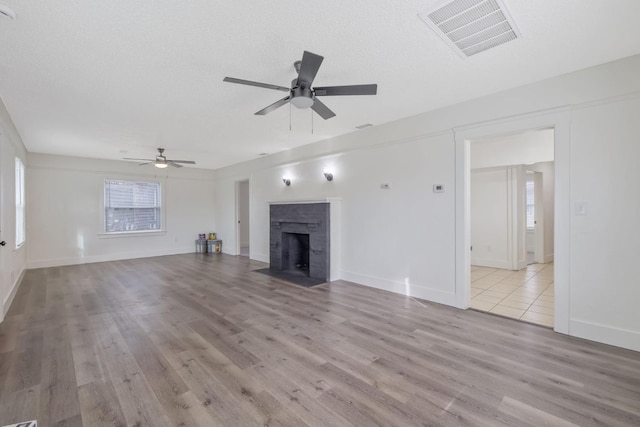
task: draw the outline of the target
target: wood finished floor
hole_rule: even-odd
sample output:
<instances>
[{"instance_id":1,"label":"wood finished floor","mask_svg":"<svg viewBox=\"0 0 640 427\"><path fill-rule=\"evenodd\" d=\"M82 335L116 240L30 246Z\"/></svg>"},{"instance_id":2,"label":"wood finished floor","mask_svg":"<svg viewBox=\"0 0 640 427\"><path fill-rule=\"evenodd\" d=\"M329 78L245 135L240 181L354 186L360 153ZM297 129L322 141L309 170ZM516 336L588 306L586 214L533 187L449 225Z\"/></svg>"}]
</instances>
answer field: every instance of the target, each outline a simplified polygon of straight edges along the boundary
<instances>
[{"instance_id":1,"label":"wood finished floor","mask_svg":"<svg viewBox=\"0 0 640 427\"><path fill-rule=\"evenodd\" d=\"M241 257L192 254L32 270L28 271L0 331L0 425L37 418L40 427L55 426L376 426L500 426L640 425L640 353L562 336L548 329L479 312L459 310L341 281L308 289L294 286L249 270L266 266Z\"/></svg>"}]
</instances>

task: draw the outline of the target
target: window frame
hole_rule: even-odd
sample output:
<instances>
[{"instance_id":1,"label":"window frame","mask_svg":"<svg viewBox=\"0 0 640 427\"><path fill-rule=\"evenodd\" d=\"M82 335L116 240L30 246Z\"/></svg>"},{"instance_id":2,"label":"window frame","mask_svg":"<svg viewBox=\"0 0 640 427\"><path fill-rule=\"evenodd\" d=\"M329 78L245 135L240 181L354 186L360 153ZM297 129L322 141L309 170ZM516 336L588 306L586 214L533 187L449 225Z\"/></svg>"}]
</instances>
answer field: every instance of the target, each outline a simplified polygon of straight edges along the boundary
<instances>
[{"instance_id":1,"label":"window frame","mask_svg":"<svg viewBox=\"0 0 640 427\"><path fill-rule=\"evenodd\" d=\"M15 192L14 196L15 202L15 248L18 249L24 245L26 241L26 189L25 191L26 180L25 176L26 168L22 159L16 156L15 159ZM18 222L21 217L22 221L22 228ZM22 240L18 241L21 236Z\"/></svg>"},{"instance_id":2,"label":"window frame","mask_svg":"<svg viewBox=\"0 0 640 427\"><path fill-rule=\"evenodd\" d=\"M167 220L166 216L165 199L165 184L164 180L152 179L109 178L104 178L102 185L102 197L100 197L100 225L101 229L98 233L98 238L110 238L161 235L166 234L166 224ZM106 213L107 205L107 182L117 181L134 183L157 184L158 186L159 197L160 225L159 229L141 230L107 231L107 217Z\"/></svg>"},{"instance_id":3,"label":"window frame","mask_svg":"<svg viewBox=\"0 0 640 427\"><path fill-rule=\"evenodd\" d=\"M525 183L525 227L527 231L534 231L536 223L536 214L535 210L536 206L535 199L535 182L532 174L527 176ZM532 208L532 212L531 225L529 223L529 214L528 212L530 206ZM531 199L532 203L529 203L529 187L531 184Z\"/></svg>"}]
</instances>

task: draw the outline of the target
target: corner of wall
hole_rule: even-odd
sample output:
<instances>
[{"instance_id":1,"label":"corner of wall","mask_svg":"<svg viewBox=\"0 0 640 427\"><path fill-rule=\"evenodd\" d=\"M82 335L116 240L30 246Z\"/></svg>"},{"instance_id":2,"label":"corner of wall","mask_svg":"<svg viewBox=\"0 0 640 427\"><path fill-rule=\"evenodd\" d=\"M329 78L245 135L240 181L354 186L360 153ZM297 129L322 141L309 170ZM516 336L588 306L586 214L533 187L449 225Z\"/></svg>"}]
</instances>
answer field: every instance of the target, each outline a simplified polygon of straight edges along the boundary
<instances>
[{"instance_id":1,"label":"corner of wall","mask_svg":"<svg viewBox=\"0 0 640 427\"><path fill-rule=\"evenodd\" d=\"M350 281L362 285L400 294L410 297L418 298L441 304L452 306L456 306L455 293L447 292L413 284L406 282L401 282L377 277L373 277L353 272L342 270L340 273L341 280Z\"/></svg>"},{"instance_id":2,"label":"corner of wall","mask_svg":"<svg viewBox=\"0 0 640 427\"><path fill-rule=\"evenodd\" d=\"M2 303L2 305L0 308L0 324L4 320L5 316L9 309L21 284L25 274L26 268L23 267L18 275L17 279L15 281L12 285L11 289L6 297Z\"/></svg>"}]
</instances>

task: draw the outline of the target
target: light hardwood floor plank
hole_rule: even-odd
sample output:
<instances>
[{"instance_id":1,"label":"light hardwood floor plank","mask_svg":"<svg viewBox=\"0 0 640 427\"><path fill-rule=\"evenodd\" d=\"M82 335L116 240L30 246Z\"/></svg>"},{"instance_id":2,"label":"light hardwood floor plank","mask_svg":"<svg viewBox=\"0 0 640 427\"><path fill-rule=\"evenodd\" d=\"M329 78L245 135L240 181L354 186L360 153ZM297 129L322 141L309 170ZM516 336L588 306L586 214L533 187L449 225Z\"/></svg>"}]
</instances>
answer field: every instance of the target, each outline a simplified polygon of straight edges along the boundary
<instances>
[{"instance_id":1,"label":"light hardwood floor plank","mask_svg":"<svg viewBox=\"0 0 640 427\"><path fill-rule=\"evenodd\" d=\"M226 255L180 255L28 270L0 329L0 425L37 418L42 426L204 426L512 426L571 425L640 426L640 353L565 336L545 328L470 310L464 311L343 281L305 288L252 271L266 264Z\"/></svg>"}]
</instances>

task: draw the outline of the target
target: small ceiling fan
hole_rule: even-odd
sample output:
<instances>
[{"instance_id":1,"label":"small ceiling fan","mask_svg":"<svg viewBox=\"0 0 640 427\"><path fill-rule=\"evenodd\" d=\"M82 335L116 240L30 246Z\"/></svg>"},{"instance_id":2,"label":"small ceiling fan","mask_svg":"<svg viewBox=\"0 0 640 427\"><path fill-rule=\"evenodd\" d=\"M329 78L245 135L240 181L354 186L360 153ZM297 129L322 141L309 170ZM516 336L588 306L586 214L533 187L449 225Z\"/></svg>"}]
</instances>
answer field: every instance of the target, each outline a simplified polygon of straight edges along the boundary
<instances>
[{"instance_id":1,"label":"small ceiling fan","mask_svg":"<svg viewBox=\"0 0 640 427\"><path fill-rule=\"evenodd\" d=\"M259 115L265 115L290 102L298 108L310 108L325 120L335 116L335 113L316 97L323 96L368 95L377 95L377 84L341 86L311 87L324 57L304 50L302 60L294 62L294 66L299 78L292 80L290 88L286 87L228 77L223 78L225 82L247 85L288 92L290 94L254 114Z\"/></svg>"},{"instance_id":2,"label":"small ceiling fan","mask_svg":"<svg viewBox=\"0 0 640 427\"><path fill-rule=\"evenodd\" d=\"M187 160L170 160L166 158L163 154L165 148L158 148L159 155L156 156L155 159L124 158L122 159L126 160L145 161L138 166L146 165L152 163L153 163L155 167L160 168L165 168L170 165L174 167L182 167L182 164L196 164L195 161Z\"/></svg>"}]
</instances>

